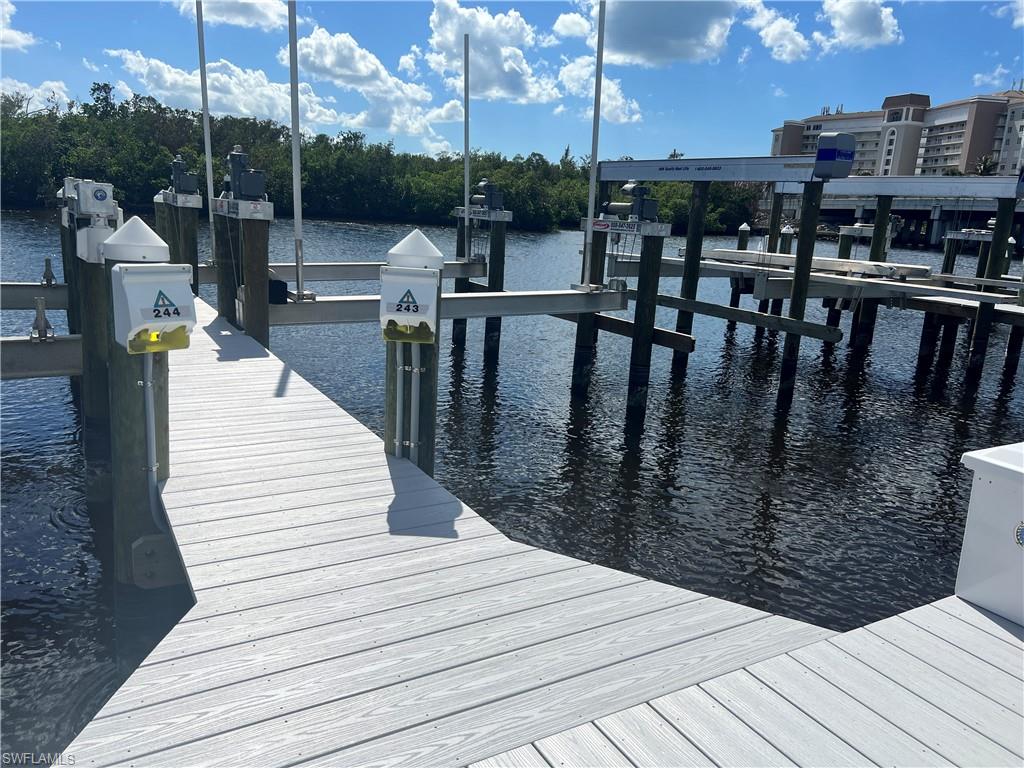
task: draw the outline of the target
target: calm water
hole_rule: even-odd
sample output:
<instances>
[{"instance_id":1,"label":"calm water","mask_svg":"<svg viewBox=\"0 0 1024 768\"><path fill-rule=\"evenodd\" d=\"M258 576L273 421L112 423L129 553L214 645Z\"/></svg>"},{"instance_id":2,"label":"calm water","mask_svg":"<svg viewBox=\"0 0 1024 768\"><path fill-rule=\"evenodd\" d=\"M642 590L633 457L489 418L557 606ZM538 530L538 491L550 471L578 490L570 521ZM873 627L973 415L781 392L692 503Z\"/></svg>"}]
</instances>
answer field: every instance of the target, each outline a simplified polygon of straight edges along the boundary
<instances>
[{"instance_id":1,"label":"calm water","mask_svg":"<svg viewBox=\"0 0 1024 768\"><path fill-rule=\"evenodd\" d=\"M994 332L989 364L977 398L964 399L962 385L966 349L962 336L949 377L913 381L921 314L882 308L871 354L859 365L840 344L832 354L810 339L802 347L796 402L787 420L776 418L775 393L782 338L698 316L694 332L699 342L685 381L671 380L668 350L655 349L647 422L642 435L627 437L624 426L629 340L603 334L588 399L572 403L569 390L575 326L549 317L505 318L499 364L483 366L482 321L471 321L465 357L441 350L437 479L510 536L556 551L843 631L950 594L953 585L971 480L958 459L964 451L1021 440L1024 433L1024 381L1006 392L998 386L1005 329ZM77 423L67 381L3 382L1 412L3 435L3 749L60 749L119 683L112 613L85 506ZM373 325L274 328L271 348L306 378L379 434L383 423L383 343ZM508 236L507 289L565 288L579 276L580 233ZM410 228L314 221L305 223L306 260L378 260ZM37 280L44 256L60 251L55 218L5 212L1 228L3 280ZM272 226L272 260L290 259L290 221ZM27 334L31 313L3 312L3 336ZM310 284L320 294L375 292L371 283ZM729 282L705 280L699 298L726 303ZM446 254L454 254L454 229L428 228L424 231ZM896 250L890 261L937 264L937 253ZM808 319L824 321L820 303L812 300ZM661 309L658 324L673 327L673 312ZM710 238L707 247L733 246L733 239ZM678 292L676 279L662 281L662 292ZM832 255L835 244L819 243L819 255ZM973 259L961 256L962 271L974 271ZM672 255L682 240L672 239L664 252ZM214 286L203 286L203 296L213 302ZM63 312L50 318L60 333ZM199 250L209 252L204 228Z\"/></svg>"}]
</instances>

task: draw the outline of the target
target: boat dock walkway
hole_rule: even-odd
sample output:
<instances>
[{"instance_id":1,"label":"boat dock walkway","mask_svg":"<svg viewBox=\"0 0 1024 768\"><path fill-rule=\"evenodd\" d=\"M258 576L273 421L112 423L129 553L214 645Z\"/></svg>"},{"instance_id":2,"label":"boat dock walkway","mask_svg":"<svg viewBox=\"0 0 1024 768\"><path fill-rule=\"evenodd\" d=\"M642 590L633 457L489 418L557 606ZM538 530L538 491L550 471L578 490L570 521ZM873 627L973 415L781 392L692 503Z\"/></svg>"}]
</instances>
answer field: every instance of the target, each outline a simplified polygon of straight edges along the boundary
<instances>
[{"instance_id":1,"label":"boat dock walkway","mask_svg":"<svg viewBox=\"0 0 1024 768\"><path fill-rule=\"evenodd\" d=\"M909 764L1022 764L1022 630L952 598L841 636L825 629L551 553L509 539L408 462L385 456L381 439L199 300L191 349L171 353L171 473L162 494L197 602L64 752L80 766L301 765L466 765Z\"/></svg>"}]
</instances>

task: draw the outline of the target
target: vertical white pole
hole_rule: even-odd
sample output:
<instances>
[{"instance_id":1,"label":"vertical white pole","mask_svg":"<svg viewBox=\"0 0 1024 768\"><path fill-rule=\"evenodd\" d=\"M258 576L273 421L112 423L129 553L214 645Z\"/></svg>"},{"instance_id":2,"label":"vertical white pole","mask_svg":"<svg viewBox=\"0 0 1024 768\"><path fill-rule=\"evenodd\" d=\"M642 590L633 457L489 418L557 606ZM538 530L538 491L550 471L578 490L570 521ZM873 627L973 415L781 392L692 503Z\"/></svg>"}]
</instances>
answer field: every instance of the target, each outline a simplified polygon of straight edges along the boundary
<instances>
[{"instance_id":1,"label":"vertical white pole","mask_svg":"<svg viewBox=\"0 0 1024 768\"><path fill-rule=\"evenodd\" d=\"M297 31L296 0L288 0L291 107L292 163L294 239L297 289L295 300L301 302L304 298L302 213L301 168L300 145L301 141L299 113L298 88Z\"/></svg>"},{"instance_id":2,"label":"vertical white pole","mask_svg":"<svg viewBox=\"0 0 1024 768\"><path fill-rule=\"evenodd\" d=\"M588 194L588 210L585 231L583 283L589 282L592 254L593 221L595 214L597 183L599 133L600 120L604 38L606 5L605 0L600 0L599 7L595 69L595 89L594 96L592 142Z\"/></svg>"},{"instance_id":3,"label":"vertical white pole","mask_svg":"<svg viewBox=\"0 0 1024 768\"><path fill-rule=\"evenodd\" d=\"M470 39L468 32L464 37L464 230L465 246L464 255L467 261L472 261L471 246L471 225L469 212L470 204L470 148L469 115L470 90L469 69Z\"/></svg>"},{"instance_id":4,"label":"vertical white pole","mask_svg":"<svg viewBox=\"0 0 1024 768\"><path fill-rule=\"evenodd\" d=\"M205 167L207 186L207 200L209 224L209 234L211 246L211 263L215 258L216 250L214 246L215 240L213 210L214 191L211 138L206 61L202 0L196 0L196 8L199 60L205 158Z\"/></svg>"}]
</instances>

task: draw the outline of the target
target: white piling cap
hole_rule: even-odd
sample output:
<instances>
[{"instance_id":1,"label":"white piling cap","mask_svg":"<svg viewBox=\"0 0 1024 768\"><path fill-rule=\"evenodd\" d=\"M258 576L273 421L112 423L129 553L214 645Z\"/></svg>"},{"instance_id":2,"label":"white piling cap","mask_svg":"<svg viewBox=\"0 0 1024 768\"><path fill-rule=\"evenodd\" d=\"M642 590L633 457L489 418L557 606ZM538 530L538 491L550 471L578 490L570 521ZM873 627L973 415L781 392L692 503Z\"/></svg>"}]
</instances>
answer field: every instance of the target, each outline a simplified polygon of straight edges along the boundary
<instances>
[{"instance_id":1,"label":"white piling cap","mask_svg":"<svg viewBox=\"0 0 1024 768\"><path fill-rule=\"evenodd\" d=\"M750 231L750 227L748 223L746 223L746 222L739 226L739 231Z\"/></svg>"},{"instance_id":2,"label":"white piling cap","mask_svg":"<svg viewBox=\"0 0 1024 768\"><path fill-rule=\"evenodd\" d=\"M1008 241L1007 240L1008 245L1015 245L1016 243L1016 239L1011 236L1010 238L1009 236Z\"/></svg>"},{"instance_id":3,"label":"white piling cap","mask_svg":"<svg viewBox=\"0 0 1024 768\"><path fill-rule=\"evenodd\" d=\"M417 228L392 248L388 253L389 266L424 268L442 270L444 261L444 257L440 250Z\"/></svg>"},{"instance_id":4,"label":"white piling cap","mask_svg":"<svg viewBox=\"0 0 1024 768\"><path fill-rule=\"evenodd\" d=\"M168 262L170 259L168 245L138 216L134 216L100 245L100 252L104 260L131 262Z\"/></svg>"},{"instance_id":5,"label":"white piling cap","mask_svg":"<svg viewBox=\"0 0 1024 768\"><path fill-rule=\"evenodd\" d=\"M781 231L781 233L788 234L793 234L794 230L791 225L787 224Z\"/></svg>"}]
</instances>

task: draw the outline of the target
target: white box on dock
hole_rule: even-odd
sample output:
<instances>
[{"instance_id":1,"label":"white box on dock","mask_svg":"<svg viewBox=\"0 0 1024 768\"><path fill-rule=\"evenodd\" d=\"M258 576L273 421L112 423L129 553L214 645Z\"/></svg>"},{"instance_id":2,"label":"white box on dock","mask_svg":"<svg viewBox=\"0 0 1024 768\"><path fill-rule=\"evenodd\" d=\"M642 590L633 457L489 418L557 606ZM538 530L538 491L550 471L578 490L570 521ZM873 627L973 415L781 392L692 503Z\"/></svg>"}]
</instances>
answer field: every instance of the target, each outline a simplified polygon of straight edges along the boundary
<instances>
[{"instance_id":1,"label":"white box on dock","mask_svg":"<svg viewBox=\"0 0 1024 768\"><path fill-rule=\"evenodd\" d=\"M965 453L962 462L974 472L970 502L955 590L957 596L1018 624L1024 624L1024 442Z\"/></svg>"}]
</instances>

